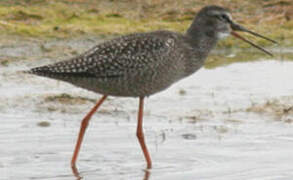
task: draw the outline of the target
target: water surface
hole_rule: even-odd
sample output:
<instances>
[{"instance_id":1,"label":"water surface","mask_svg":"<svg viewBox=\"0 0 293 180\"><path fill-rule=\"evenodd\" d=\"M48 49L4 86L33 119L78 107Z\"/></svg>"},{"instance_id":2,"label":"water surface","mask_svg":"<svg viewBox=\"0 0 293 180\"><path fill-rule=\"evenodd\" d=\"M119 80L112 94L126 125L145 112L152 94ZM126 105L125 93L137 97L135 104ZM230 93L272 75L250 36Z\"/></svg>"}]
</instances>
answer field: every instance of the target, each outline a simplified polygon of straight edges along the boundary
<instances>
[{"instance_id":1,"label":"water surface","mask_svg":"<svg viewBox=\"0 0 293 180\"><path fill-rule=\"evenodd\" d=\"M207 179L212 180L231 179L288 180L293 178L293 171L293 63L288 59L258 59L257 61L236 63L236 62L210 69L202 69L190 77L185 79L174 85L166 91L147 98L145 102L144 128L147 144L153 160L153 168L150 172L148 180ZM62 82L16 72L60 59L58 50L44 52L40 44L34 42L29 44L34 56L20 48L16 51L0 48L3 58L14 60L1 67L0 76L0 146L0 180L35 179L52 179L64 180L77 179L72 173L70 166L70 161L82 118L101 96ZM130 180L145 179L145 162L135 135L138 99L132 98L120 98L110 97L93 117L87 132L77 163L80 175L85 179L97 179L112 180L121 179ZM68 57L85 49L96 42L75 40L70 42L49 42L45 44L46 48L55 47L64 47L62 57Z\"/></svg>"}]
</instances>

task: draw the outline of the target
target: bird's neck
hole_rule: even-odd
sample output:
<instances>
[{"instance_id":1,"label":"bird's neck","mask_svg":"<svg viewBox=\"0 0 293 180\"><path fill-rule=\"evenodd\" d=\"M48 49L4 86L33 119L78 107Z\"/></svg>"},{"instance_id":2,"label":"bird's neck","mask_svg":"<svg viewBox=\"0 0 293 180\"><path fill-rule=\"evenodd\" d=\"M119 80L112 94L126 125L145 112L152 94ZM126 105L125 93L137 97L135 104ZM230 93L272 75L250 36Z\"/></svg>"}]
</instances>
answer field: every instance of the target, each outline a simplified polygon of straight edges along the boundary
<instances>
[{"instance_id":1,"label":"bird's neck","mask_svg":"<svg viewBox=\"0 0 293 180\"><path fill-rule=\"evenodd\" d=\"M207 56L210 51L214 48L218 41L218 39L215 33L212 29L208 29L202 26L199 25L201 24L192 24L188 30L187 29L186 35L189 40L189 42L194 50L198 53L199 53L203 56Z\"/></svg>"},{"instance_id":2,"label":"bird's neck","mask_svg":"<svg viewBox=\"0 0 293 180\"><path fill-rule=\"evenodd\" d=\"M215 46L218 40L215 36L209 32L208 32L203 27L203 29L199 26L192 25L187 31L185 35L185 36L187 40L186 41L192 49L191 53L189 54L189 58L186 59L187 63L186 62L187 66L185 68L187 76L193 73L203 66L206 59L209 53Z\"/></svg>"}]
</instances>

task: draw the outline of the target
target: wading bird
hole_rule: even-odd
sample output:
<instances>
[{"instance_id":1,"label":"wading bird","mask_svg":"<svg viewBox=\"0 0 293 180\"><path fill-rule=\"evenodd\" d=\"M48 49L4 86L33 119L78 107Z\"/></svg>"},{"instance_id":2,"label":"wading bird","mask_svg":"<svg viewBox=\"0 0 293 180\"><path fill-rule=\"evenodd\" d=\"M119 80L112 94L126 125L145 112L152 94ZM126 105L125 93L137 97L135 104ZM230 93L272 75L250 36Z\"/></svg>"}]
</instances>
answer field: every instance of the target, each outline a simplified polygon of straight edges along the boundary
<instances>
[{"instance_id":1,"label":"wading bird","mask_svg":"<svg viewBox=\"0 0 293 180\"><path fill-rule=\"evenodd\" d=\"M212 5L202 8L198 13L190 26L184 34L170 31L157 31L145 33L138 33L122 36L97 45L88 51L78 56L65 61L45 66L34 68L26 72L63 81L68 82L74 85L104 95L84 118L82 121L78 138L71 163L72 167L76 168L76 162L83 138L90 119L93 114L100 106L108 96L135 97L139 97L138 121L136 134L147 163L147 169L152 168L152 163L151 158L144 140L143 125L143 114L144 98L164 90L176 82L194 73L204 65L205 60L210 52L215 46L220 39L231 35L244 41L270 55L271 53L239 35L236 31L242 31L267 40L276 43L275 41L249 30L234 22L228 10L221 7Z\"/></svg>"}]
</instances>

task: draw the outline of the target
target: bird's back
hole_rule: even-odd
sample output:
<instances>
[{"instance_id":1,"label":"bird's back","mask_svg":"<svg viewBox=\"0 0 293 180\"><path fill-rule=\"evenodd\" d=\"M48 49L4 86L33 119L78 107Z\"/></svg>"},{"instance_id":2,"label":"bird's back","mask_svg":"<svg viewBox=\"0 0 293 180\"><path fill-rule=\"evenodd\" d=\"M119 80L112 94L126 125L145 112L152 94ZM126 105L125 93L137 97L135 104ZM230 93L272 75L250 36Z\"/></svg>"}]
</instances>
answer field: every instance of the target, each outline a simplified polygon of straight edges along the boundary
<instances>
[{"instance_id":1,"label":"bird's back","mask_svg":"<svg viewBox=\"0 0 293 180\"><path fill-rule=\"evenodd\" d=\"M118 96L147 96L162 90L189 74L185 72L188 67L187 61L195 57L193 50L185 40L185 36L180 34L167 31L155 31L157 32L132 34L113 39L98 45L81 55L77 57L50 65L34 68L29 71L31 73L51 78L69 82L77 86L99 93ZM197 69L203 64L199 63Z\"/></svg>"}]
</instances>

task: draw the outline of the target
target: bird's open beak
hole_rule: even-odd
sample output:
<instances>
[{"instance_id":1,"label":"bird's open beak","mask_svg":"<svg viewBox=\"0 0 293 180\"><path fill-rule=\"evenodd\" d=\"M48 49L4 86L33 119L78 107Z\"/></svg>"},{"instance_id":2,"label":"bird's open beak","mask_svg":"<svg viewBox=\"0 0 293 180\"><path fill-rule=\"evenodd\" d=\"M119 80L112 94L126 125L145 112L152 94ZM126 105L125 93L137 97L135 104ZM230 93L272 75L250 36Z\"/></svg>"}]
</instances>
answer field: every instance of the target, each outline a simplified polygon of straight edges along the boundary
<instances>
[{"instance_id":1,"label":"bird's open beak","mask_svg":"<svg viewBox=\"0 0 293 180\"><path fill-rule=\"evenodd\" d=\"M233 22L230 22L230 23L232 30L231 34L235 37L240 39L248 43L254 47L262 51L271 56L273 56L273 54L261 47L248 40L241 36L237 33L234 31L240 31L249 33L253 35L264 39L276 44L278 44L277 42L269 38L263 36L257 33L251 31L242 26L237 24Z\"/></svg>"}]
</instances>

